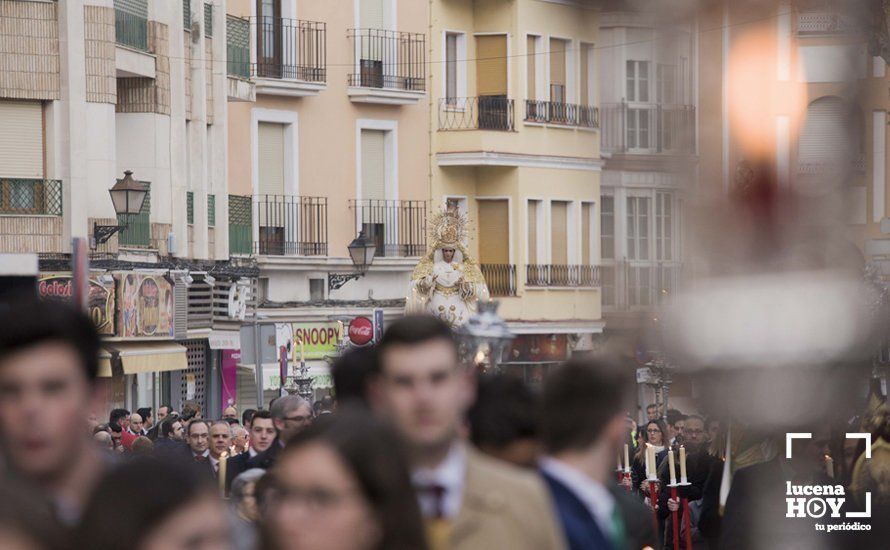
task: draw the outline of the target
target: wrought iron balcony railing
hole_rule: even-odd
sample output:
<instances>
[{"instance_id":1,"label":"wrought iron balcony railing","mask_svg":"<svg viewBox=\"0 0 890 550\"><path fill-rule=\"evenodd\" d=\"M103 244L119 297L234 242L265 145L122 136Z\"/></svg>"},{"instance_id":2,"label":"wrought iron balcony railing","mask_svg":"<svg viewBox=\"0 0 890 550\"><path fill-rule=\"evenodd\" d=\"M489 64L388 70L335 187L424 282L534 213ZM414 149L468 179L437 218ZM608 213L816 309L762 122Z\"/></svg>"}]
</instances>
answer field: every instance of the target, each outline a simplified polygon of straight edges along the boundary
<instances>
[{"instance_id":1,"label":"wrought iron balcony railing","mask_svg":"<svg viewBox=\"0 0 890 550\"><path fill-rule=\"evenodd\" d=\"M667 304L679 289L683 281L683 266L682 262L656 261L632 261L624 260L599 266L602 284L602 304L604 308L614 311L644 310Z\"/></svg>"},{"instance_id":2,"label":"wrought iron balcony railing","mask_svg":"<svg viewBox=\"0 0 890 550\"><path fill-rule=\"evenodd\" d=\"M480 96L482 97L444 98L440 100L438 117L440 130L484 130L511 131L515 130L514 115L514 100L501 96Z\"/></svg>"},{"instance_id":3,"label":"wrought iron balcony railing","mask_svg":"<svg viewBox=\"0 0 890 550\"><path fill-rule=\"evenodd\" d=\"M601 149L606 152L617 153L641 153L648 154L657 153L690 154L695 153L695 125L696 115L694 106L687 105L633 104L624 102L603 105L600 109L601 121Z\"/></svg>"},{"instance_id":4,"label":"wrought iron balcony railing","mask_svg":"<svg viewBox=\"0 0 890 550\"><path fill-rule=\"evenodd\" d=\"M227 33L227 75L244 79L250 78L250 24L248 19L227 15L226 21Z\"/></svg>"},{"instance_id":5,"label":"wrought iron balcony railing","mask_svg":"<svg viewBox=\"0 0 890 550\"><path fill-rule=\"evenodd\" d=\"M526 111L525 120L529 122L545 123L590 128L599 128L599 112L596 107L547 101L526 100Z\"/></svg>"},{"instance_id":6,"label":"wrought iron balcony railing","mask_svg":"<svg viewBox=\"0 0 890 550\"><path fill-rule=\"evenodd\" d=\"M0 215L38 215L59 216L63 215L62 183L60 180L0 178Z\"/></svg>"},{"instance_id":7,"label":"wrought iron balcony railing","mask_svg":"<svg viewBox=\"0 0 890 550\"><path fill-rule=\"evenodd\" d=\"M117 44L148 52L148 11L147 0L114 0L115 22L115 32Z\"/></svg>"},{"instance_id":8,"label":"wrought iron balcony railing","mask_svg":"<svg viewBox=\"0 0 890 550\"><path fill-rule=\"evenodd\" d=\"M327 198L280 195L257 195L254 200L258 222L259 241L254 243L254 252L263 255L290 255L323 256L328 255Z\"/></svg>"},{"instance_id":9,"label":"wrought iron balcony railing","mask_svg":"<svg viewBox=\"0 0 890 550\"><path fill-rule=\"evenodd\" d=\"M517 295L517 288L516 265L512 264L480 264L480 268L492 297L509 297Z\"/></svg>"},{"instance_id":10,"label":"wrought iron balcony railing","mask_svg":"<svg viewBox=\"0 0 890 550\"><path fill-rule=\"evenodd\" d=\"M423 255L426 251L426 227L427 201L411 201L363 199L349 201L356 220L356 233L364 230L366 237L377 243L376 256L410 257Z\"/></svg>"},{"instance_id":11,"label":"wrought iron balcony railing","mask_svg":"<svg viewBox=\"0 0 890 550\"><path fill-rule=\"evenodd\" d=\"M425 91L426 75L426 56L425 38L424 34L375 29L349 29L348 34L353 43L353 71L348 78L348 86L391 89L407 91Z\"/></svg>"},{"instance_id":12,"label":"wrought iron balcony railing","mask_svg":"<svg viewBox=\"0 0 890 550\"><path fill-rule=\"evenodd\" d=\"M599 266L587 265L555 265L538 264L527 266L527 272L526 287L596 287L600 286Z\"/></svg>"},{"instance_id":13,"label":"wrought iron balcony railing","mask_svg":"<svg viewBox=\"0 0 890 550\"><path fill-rule=\"evenodd\" d=\"M252 75L261 78L284 79L312 82L326 82L326 23L273 17L254 17L253 21L256 35L256 63L252 65Z\"/></svg>"}]
</instances>

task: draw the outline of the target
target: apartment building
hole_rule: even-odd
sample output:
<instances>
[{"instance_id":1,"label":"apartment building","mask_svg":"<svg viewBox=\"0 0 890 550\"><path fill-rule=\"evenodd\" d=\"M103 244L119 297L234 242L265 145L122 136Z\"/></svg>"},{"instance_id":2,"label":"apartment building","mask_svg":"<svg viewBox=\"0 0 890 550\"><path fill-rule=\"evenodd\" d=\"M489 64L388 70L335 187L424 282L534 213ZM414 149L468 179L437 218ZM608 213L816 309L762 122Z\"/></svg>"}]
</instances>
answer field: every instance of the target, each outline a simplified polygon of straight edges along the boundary
<instances>
[{"instance_id":1,"label":"apartment building","mask_svg":"<svg viewBox=\"0 0 890 550\"><path fill-rule=\"evenodd\" d=\"M433 203L438 208L453 208L468 215L474 230L467 247L480 263L493 297L500 301L500 312L518 337L505 360L510 368L523 369L528 380L540 380L549 365L564 359L575 349L590 347L593 335L602 333L599 258L600 182L601 170L598 98L598 14L595 2L496 1L437 0L432 12L430 89L433 121L431 166Z\"/></svg>"},{"instance_id":2,"label":"apartment building","mask_svg":"<svg viewBox=\"0 0 890 550\"><path fill-rule=\"evenodd\" d=\"M228 0L229 77L253 88L252 100L229 103L229 160L230 254L254 256L260 271L260 318L288 326L293 334L342 335L342 327L357 317L373 318L378 309L388 318L403 314L410 273L427 246L425 221L429 207L429 97L427 92L429 3L406 0L358 0L346 2L298 2L294 0ZM304 353L317 390L329 387L328 361L336 352L336 338L313 343ZM369 266L354 266L348 247L361 235L376 248ZM243 400L254 391L251 366L239 369L238 388ZM278 388L278 365L264 366L265 388Z\"/></svg>"},{"instance_id":3,"label":"apartment building","mask_svg":"<svg viewBox=\"0 0 890 550\"><path fill-rule=\"evenodd\" d=\"M228 235L224 229L228 215L226 141L227 108L225 2L197 0L1 0L0 9L0 149L0 251L40 254L40 295L50 298L70 296L72 237L92 239L90 311L105 339L101 370L112 388L113 403L120 406L172 404L177 409L184 400L195 399L209 411L219 406L217 369L221 354L214 343L239 323L228 314L228 294L240 287L249 287L253 274L250 266L228 261ZM127 172L147 192L138 215L119 216L108 192Z\"/></svg>"}]
</instances>

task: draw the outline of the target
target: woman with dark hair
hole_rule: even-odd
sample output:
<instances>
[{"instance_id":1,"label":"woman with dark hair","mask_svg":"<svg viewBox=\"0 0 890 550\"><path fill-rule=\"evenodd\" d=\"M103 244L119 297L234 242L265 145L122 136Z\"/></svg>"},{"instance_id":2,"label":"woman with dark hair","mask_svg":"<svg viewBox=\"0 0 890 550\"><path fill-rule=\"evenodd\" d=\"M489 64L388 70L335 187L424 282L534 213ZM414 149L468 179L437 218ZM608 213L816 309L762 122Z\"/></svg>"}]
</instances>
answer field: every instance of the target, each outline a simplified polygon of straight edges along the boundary
<instances>
[{"instance_id":1,"label":"woman with dark hair","mask_svg":"<svg viewBox=\"0 0 890 550\"><path fill-rule=\"evenodd\" d=\"M220 550L229 549L229 534L224 509L212 483L187 465L141 457L113 471L104 478L93 494L74 537L74 547L95 550Z\"/></svg>"},{"instance_id":2,"label":"woman with dark hair","mask_svg":"<svg viewBox=\"0 0 890 550\"><path fill-rule=\"evenodd\" d=\"M656 463L655 467L656 471L664 458L667 456L665 444L667 431L664 423L660 420L653 420L646 423L642 431L643 441L639 448L632 458L631 473L631 481L633 490L640 492L646 479L646 470L645 455L647 444L654 447L656 455Z\"/></svg>"},{"instance_id":3,"label":"woman with dark hair","mask_svg":"<svg viewBox=\"0 0 890 550\"><path fill-rule=\"evenodd\" d=\"M423 550L427 548L418 504L410 482L408 463L393 432L383 424L358 408L346 406L335 415L327 415L290 441L271 472L275 483L262 497L266 548L277 550Z\"/></svg>"}]
</instances>

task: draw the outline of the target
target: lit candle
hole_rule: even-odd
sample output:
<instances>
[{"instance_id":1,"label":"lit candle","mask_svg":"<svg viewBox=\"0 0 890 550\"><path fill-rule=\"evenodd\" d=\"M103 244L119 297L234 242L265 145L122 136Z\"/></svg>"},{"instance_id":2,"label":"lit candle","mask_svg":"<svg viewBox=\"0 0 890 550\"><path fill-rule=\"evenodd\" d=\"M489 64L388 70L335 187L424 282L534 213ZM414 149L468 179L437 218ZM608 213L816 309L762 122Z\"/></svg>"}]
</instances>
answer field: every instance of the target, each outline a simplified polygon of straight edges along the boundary
<instances>
[{"instance_id":1,"label":"lit candle","mask_svg":"<svg viewBox=\"0 0 890 550\"><path fill-rule=\"evenodd\" d=\"M684 484L688 482L686 464L686 454L685 447L681 445L679 450L680 470L680 481Z\"/></svg>"},{"instance_id":2,"label":"lit candle","mask_svg":"<svg viewBox=\"0 0 890 550\"><path fill-rule=\"evenodd\" d=\"M226 474L227 461L228 453L224 452L219 456L218 473L218 479L219 489L222 496L225 496Z\"/></svg>"},{"instance_id":3,"label":"lit candle","mask_svg":"<svg viewBox=\"0 0 890 550\"><path fill-rule=\"evenodd\" d=\"M651 478L651 474L652 470L650 450L651 450L651 445L647 443L645 451L645 460L646 474L647 478Z\"/></svg>"},{"instance_id":4,"label":"lit candle","mask_svg":"<svg viewBox=\"0 0 890 550\"><path fill-rule=\"evenodd\" d=\"M828 477L834 479L834 467L833 460L830 455L825 455L825 460L826 470Z\"/></svg>"},{"instance_id":5,"label":"lit candle","mask_svg":"<svg viewBox=\"0 0 890 550\"><path fill-rule=\"evenodd\" d=\"M672 485L676 485L676 473L674 456L674 452L671 448L668 452L669 469L670 483Z\"/></svg>"},{"instance_id":6,"label":"lit candle","mask_svg":"<svg viewBox=\"0 0 890 550\"><path fill-rule=\"evenodd\" d=\"M624 469L625 473L630 471L629 452L629 445L625 443L624 446Z\"/></svg>"},{"instance_id":7,"label":"lit candle","mask_svg":"<svg viewBox=\"0 0 890 550\"><path fill-rule=\"evenodd\" d=\"M622 466L620 450L617 454L617 471L621 471L623 469Z\"/></svg>"}]
</instances>

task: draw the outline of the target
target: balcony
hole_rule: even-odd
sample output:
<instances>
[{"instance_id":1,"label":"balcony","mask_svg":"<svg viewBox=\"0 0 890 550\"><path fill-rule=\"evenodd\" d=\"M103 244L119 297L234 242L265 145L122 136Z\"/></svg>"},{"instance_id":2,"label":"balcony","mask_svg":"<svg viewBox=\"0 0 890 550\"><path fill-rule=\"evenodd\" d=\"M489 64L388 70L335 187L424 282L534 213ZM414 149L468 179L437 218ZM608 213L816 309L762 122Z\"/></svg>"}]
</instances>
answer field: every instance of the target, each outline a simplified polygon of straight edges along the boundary
<instances>
[{"instance_id":1,"label":"balcony","mask_svg":"<svg viewBox=\"0 0 890 550\"><path fill-rule=\"evenodd\" d=\"M640 154L693 154L695 150L695 129L696 113L693 105L630 104L622 102L603 105L600 110L602 128L601 147L602 151L617 154L625 153Z\"/></svg>"},{"instance_id":2,"label":"balcony","mask_svg":"<svg viewBox=\"0 0 890 550\"><path fill-rule=\"evenodd\" d=\"M545 124L593 129L599 129L599 111L596 107L547 101L526 100L526 110L525 121L530 123Z\"/></svg>"},{"instance_id":3,"label":"balcony","mask_svg":"<svg viewBox=\"0 0 890 550\"><path fill-rule=\"evenodd\" d=\"M148 53L148 11L147 0L114 0L116 43L120 45Z\"/></svg>"},{"instance_id":4,"label":"balcony","mask_svg":"<svg viewBox=\"0 0 890 550\"><path fill-rule=\"evenodd\" d=\"M62 191L62 182L58 180L28 179L14 179L0 178L0 215L43 216L62 216L63 212Z\"/></svg>"},{"instance_id":5,"label":"balcony","mask_svg":"<svg viewBox=\"0 0 890 550\"><path fill-rule=\"evenodd\" d=\"M604 308L614 311L636 311L652 309L667 304L680 287L683 277L683 264L679 262L655 261L620 261L613 264L600 266L602 282L602 303Z\"/></svg>"},{"instance_id":6,"label":"balcony","mask_svg":"<svg viewBox=\"0 0 890 550\"><path fill-rule=\"evenodd\" d=\"M439 130L447 131L462 130L480 130L511 131L515 130L514 117L514 100L501 96L483 96L481 97L451 98L440 99L439 110Z\"/></svg>"},{"instance_id":7,"label":"balcony","mask_svg":"<svg viewBox=\"0 0 890 550\"><path fill-rule=\"evenodd\" d=\"M480 269L486 281L489 291L491 297L511 297L517 295L517 272L516 265L510 264L480 264Z\"/></svg>"},{"instance_id":8,"label":"balcony","mask_svg":"<svg viewBox=\"0 0 890 550\"><path fill-rule=\"evenodd\" d=\"M326 87L326 23L271 17L257 17L253 19L255 25L256 53L255 62L250 67L250 75L255 80L257 94L273 95L291 97L302 97L316 95ZM236 64L236 68L243 74L244 68Z\"/></svg>"},{"instance_id":9,"label":"balcony","mask_svg":"<svg viewBox=\"0 0 890 550\"><path fill-rule=\"evenodd\" d=\"M526 287L563 287L567 288L580 287L600 287L599 267L591 265L558 265L536 264L527 266L527 272Z\"/></svg>"},{"instance_id":10,"label":"balcony","mask_svg":"<svg viewBox=\"0 0 890 550\"><path fill-rule=\"evenodd\" d=\"M327 197L308 197L281 195L259 195L254 198L258 228L259 241L254 243L254 252L263 255L277 255L324 256L328 254L327 226Z\"/></svg>"},{"instance_id":11,"label":"balcony","mask_svg":"<svg viewBox=\"0 0 890 550\"><path fill-rule=\"evenodd\" d=\"M426 93L426 53L425 38L423 34L374 29L349 29L349 37L353 45L353 73L348 75L348 94L352 102L397 105L405 105L416 104Z\"/></svg>"},{"instance_id":12,"label":"balcony","mask_svg":"<svg viewBox=\"0 0 890 550\"><path fill-rule=\"evenodd\" d=\"M415 257L423 255L426 251L426 227L427 201L410 201L362 199L350 201L350 208L354 214L356 222L356 233L363 230L367 238L373 240L377 244L376 257Z\"/></svg>"}]
</instances>

